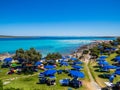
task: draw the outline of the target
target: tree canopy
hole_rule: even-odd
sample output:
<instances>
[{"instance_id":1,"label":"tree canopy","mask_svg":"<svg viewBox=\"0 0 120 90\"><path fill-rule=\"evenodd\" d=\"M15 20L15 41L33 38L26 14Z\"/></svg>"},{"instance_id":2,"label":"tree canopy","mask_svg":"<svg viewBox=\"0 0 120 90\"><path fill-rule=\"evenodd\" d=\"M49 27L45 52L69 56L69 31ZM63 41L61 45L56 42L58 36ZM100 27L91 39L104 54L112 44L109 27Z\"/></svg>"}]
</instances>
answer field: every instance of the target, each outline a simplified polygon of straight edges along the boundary
<instances>
[{"instance_id":1,"label":"tree canopy","mask_svg":"<svg viewBox=\"0 0 120 90\"><path fill-rule=\"evenodd\" d=\"M46 57L45 56L46 60L56 60L62 58L62 55L59 53L48 53Z\"/></svg>"},{"instance_id":2,"label":"tree canopy","mask_svg":"<svg viewBox=\"0 0 120 90\"><path fill-rule=\"evenodd\" d=\"M14 57L13 58L15 59L20 58L26 61L31 62L35 62L41 59L42 57L42 56L39 51L38 53L34 48L30 48L29 50L24 50L21 48L17 50L16 49L16 53Z\"/></svg>"}]
</instances>

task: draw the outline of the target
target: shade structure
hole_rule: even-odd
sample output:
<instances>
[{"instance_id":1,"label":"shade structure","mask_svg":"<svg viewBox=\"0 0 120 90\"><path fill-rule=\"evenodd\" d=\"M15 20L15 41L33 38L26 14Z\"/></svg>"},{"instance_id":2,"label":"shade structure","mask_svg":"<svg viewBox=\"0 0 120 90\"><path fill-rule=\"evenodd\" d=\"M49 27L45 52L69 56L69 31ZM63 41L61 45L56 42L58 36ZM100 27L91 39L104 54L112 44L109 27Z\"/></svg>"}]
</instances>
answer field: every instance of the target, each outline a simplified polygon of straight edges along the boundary
<instances>
[{"instance_id":1,"label":"shade structure","mask_svg":"<svg viewBox=\"0 0 120 90\"><path fill-rule=\"evenodd\" d=\"M96 60L98 61L107 61L103 58L99 58L99 59Z\"/></svg>"},{"instance_id":2,"label":"shade structure","mask_svg":"<svg viewBox=\"0 0 120 90\"><path fill-rule=\"evenodd\" d=\"M115 77L114 74L109 77L109 81L112 83Z\"/></svg>"},{"instance_id":3,"label":"shade structure","mask_svg":"<svg viewBox=\"0 0 120 90\"><path fill-rule=\"evenodd\" d=\"M107 51L110 51L112 49L109 48L107 48L103 50Z\"/></svg>"},{"instance_id":4,"label":"shade structure","mask_svg":"<svg viewBox=\"0 0 120 90\"><path fill-rule=\"evenodd\" d=\"M64 56L62 56L63 61L65 59L67 58Z\"/></svg>"},{"instance_id":5,"label":"shade structure","mask_svg":"<svg viewBox=\"0 0 120 90\"><path fill-rule=\"evenodd\" d=\"M120 61L120 56L118 56L116 57L115 58L116 61Z\"/></svg>"},{"instance_id":6,"label":"shade structure","mask_svg":"<svg viewBox=\"0 0 120 90\"><path fill-rule=\"evenodd\" d=\"M62 61L64 62L59 63L64 66L68 66L69 65L68 62L66 62Z\"/></svg>"},{"instance_id":7,"label":"shade structure","mask_svg":"<svg viewBox=\"0 0 120 90\"><path fill-rule=\"evenodd\" d=\"M80 61L72 63L75 65L78 64L82 64L82 62Z\"/></svg>"},{"instance_id":8,"label":"shade structure","mask_svg":"<svg viewBox=\"0 0 120 90\"><path fill-rule=\"evenodd\" d=\"M71 60L79 60L77 58L73 58L72 56Z\"/></svg>"},{"instance_id":9,"label":"shade structure","mask_svg":"<svg viewBox=\"0 0 120 90\"><path fill-rule=\"evenodd\" d=\"M53 76L57 71L53 69L49 69L51 70L46 70L44 73L45 76Z\"/></svg>"},{"instance_id":10,"label":"shade structure","mask_svg":"<svg viewBox=\"0 0 120 90\"><path fill-rule=\"evenodd\" d=\"M97 63L100 65L109 65L109 63L105 61L101 61Z\"/></svg>"},{"instance_id":11,"label":"shade structure","mask_svg":"<svg viewBox=\"0 0 120 90\"><path fill-rule=\"evenodd\" d=\"M120 69L116 69L115 73L114 74L120 75Z\"/></svg>"},{"instance_id":12,"label":"shade structure","mask_svg":"<svg viewBox=\"0 0 120 90\"><path fill-rule=\"evenodd\" d=\"M112 48L112 50L116 50L116 48Z\"/></svg>"},{"instance_id":13,"label":"shade structure","mask_svg":"<svg viewBox=\"0 0 120 90\"><path fill-rule=\"evenodd\" d=\"M110 65L106 65L102 67L105 69L116 69L118 67L116 66Z\"/></svg>"},{"instance_id":14,"label":"shade structure","mask_svg":"<svg viewBox=\"0 0 120 90\"><path fill-rule=\"evenodd\" d=\"M76 65L75 65L71 66L76 69L82 69L84 67Z\"/></svg>"},{"instance_id":15,"label":"shade structure","mask_svg":"<svg viewBox=\"0 0 120 90\"><path fill-rule=\"evenodd\" d=\"M85 77L84 73L80 72L81 71L72 70L71 69L70 74L74 77L84 78Z\"/></svg>"},{"instance_id":16,"label":"shade structure","mask_svg":"<svg viewBox=\"0 0 120 90\"><path fill-rule=\"evenodd\" d=\"M6 58L5 57L4 62L11 62L12 60L12 58Z\"/></svg>"},{"instance_id":17,"label":"shade structure","mask_svg":"<svg viewBox=\"0 0 120 90\"><path fill-rule=\"evenodd\" d=\"M42 63L38 61L38 62L35 63L35 66L41 65Z\"/></svg>"},{"instance_id":18,"label":"shade structure","mask_svg":"<svg viewBox=\"0 0 120 90\"><path fill-rule=\"evenodd\" d=\"M52 65L47 65L43 68L50 69L52 69L56 67Z\"/></svg>"},{"instance_id":19,"label":"shade structure","mask_svg":"<svg viewBox=\"0 0 120 90\"><path fill-rule=\"evenodd\" d=\"M70 56L65 56L66 58L70 58Z\"/></svg>"},{"instance_id":20,"label":"shade structure","mask_svg":"<svg viewBox=\"0 0 120 90\"><path fill-rule=\"evenodd\" d=\"M98 58L104 58L104 59L108 57L106 56L101 56Z\"/></svg>"}]
</instances>

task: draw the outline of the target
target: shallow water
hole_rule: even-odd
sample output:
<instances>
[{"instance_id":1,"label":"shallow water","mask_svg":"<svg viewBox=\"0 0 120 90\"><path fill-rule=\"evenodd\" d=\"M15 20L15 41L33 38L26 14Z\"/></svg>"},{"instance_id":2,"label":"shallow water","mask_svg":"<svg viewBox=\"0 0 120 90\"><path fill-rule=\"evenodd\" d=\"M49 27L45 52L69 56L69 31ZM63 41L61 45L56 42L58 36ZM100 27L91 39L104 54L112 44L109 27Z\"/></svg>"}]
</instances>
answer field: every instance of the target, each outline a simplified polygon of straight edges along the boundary
<instances>
[{"instance_id":1,"label":"shallow water","mask_svg":"<svg viewBox=\"0 0 120 90\"><path fill-rule=\"evenodd\" d=\"M88 44L95 40L114 40L115 38L99 37L35 37L33 38L0 38L0 53L15 53L15 49L16 50L20 48L22 48L26 50L30 48L30 47L34 47L35 48L43 54L44 57L47 53L55 52L58 52L62 54L66 54L66 55L71 53L77 49L79 47L83 45Z\"/></svg>"}]
</instances>

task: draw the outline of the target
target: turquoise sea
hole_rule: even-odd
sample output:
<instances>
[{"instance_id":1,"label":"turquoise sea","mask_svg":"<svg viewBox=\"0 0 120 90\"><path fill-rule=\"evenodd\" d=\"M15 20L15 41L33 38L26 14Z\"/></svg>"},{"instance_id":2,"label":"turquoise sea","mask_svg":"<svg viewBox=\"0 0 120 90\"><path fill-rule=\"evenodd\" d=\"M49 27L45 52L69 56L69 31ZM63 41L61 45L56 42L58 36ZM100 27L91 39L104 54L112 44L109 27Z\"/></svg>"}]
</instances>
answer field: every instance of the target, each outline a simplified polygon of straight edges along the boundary
<instances>
[{"instance_id":1,"label":"turquoise sea","mask_svg":"<svg viewBox=\"0 0 120 90\"><path fill-rule=\"evenodd\" d=\"M65 55L72 53L74 51L79 47L83 45L88 44L95 40L113 40L116 38L112 37L32 37L30 38L0 38L0 51L1 55L3 53L15 53L15 49L16 50L20 48L22 48L26 50L32 47L36 48L39 51L43 54L44 57L47 53L58 52Z\"/></svg>"}]
</instances>

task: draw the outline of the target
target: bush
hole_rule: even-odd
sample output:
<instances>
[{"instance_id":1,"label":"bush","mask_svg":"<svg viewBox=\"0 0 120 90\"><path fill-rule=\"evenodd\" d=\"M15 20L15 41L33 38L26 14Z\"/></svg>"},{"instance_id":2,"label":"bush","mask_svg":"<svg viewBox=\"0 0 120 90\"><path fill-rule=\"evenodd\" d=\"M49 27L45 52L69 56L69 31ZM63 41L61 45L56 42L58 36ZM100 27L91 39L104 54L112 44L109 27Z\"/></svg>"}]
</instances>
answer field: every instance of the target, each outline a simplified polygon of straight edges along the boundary
<instances>
[{"instance_id":1,"label":"bush","mask_svg":"<svg viewBox=\"0 0 120 90\"><path fill-rule=\"evenodd\" d=\"M62 58L62 55L59 53L49 53L48 55L47 53L46 60L56 60Z\"/></svg>"}]
</instances>

